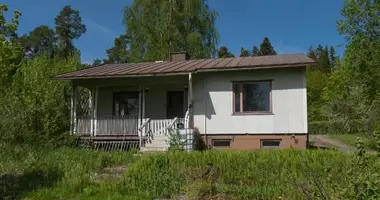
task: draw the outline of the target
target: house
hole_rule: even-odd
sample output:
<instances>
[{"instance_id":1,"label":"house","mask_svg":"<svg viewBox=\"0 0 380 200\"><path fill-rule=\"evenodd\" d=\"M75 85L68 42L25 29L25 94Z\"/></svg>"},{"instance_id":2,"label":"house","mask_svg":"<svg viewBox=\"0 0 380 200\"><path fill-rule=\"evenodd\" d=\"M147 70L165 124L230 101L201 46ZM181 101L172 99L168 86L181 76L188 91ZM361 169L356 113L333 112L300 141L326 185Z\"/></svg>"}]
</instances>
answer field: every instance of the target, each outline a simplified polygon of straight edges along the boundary
<instances>
[{"instance_id":1,"label":"house","mask_svg":"<svg viewBox=\"0 0 380 200\"><path fill-rule=\"evenodd\" d=\"M94 139L115 141L119 140L138 141L140 148L155 144L167 148L164 143L167 138L168 130L182 124L185 129L197 130L205 144L209 145L213 148L250 149L271 148L275 147L286 148L306 148L308 132L307 112L306 77L306 65L315 64L313 60L302 54L210 59L188 60L186 54L181 52L171 54L171 61L161 61L140 63L110 64L80 70L55 76L54 79L64 79L71 80L73 85L72 106L72 132L84 138L89 137ZM85 114L78 113L78 86L89 90L89 112Z\"/></svg>"}]
</instances>

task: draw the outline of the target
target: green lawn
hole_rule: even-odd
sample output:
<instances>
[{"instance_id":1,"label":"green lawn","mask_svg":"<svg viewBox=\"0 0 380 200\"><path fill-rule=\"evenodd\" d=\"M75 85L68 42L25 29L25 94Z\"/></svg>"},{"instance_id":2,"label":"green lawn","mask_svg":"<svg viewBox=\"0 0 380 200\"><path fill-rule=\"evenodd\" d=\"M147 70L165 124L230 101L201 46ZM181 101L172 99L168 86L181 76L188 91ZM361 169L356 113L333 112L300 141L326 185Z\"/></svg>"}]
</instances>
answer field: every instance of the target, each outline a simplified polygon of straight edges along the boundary
<instances>
[{"instance_id":1,"label":"green lawn","mask_svg":"<svg viewBox=\"0 0 380 200\"><path fill-rule=\"evenodd\" d=\"M363 139L365 148L373 150L375 149L375 144L374 139L365 134L331 134L327 136L332 139L338 140L348 145L355 146L355 145L357 138L357 137L361 137Z\"/></svg>"},{"instance_id":2,"label":"green lawn","mask_svg":"<svg viewBox=\"0 0 380 200\"><path fill-rule=\"evenodd\" d=\"M336 151L318 150L276 150L268 152L256 151L209 151L188 153L184 152L172 152L154 155L136 157L127 152L99 152L75 148L59 148L55 149L33 148L26 146L0 145L0 199L100 199L137 199L176 198L180 196L193 197L197 199L280 199L306 199L305 195L314 195L323 190L330 195L338 188L346 189L348 180L356 180L359 175L372 174L380 170L380 166L373 164L378 161L377 156L369 159L370 164L365 166L352 165L354 157L354 152L345 153ZM115 179L96 182L95 177L105 166L127 165L125 172ZM348 188L344 195L357 195ZM352 199L345 196L341 199Z\"/></svg>"}]
</instances>

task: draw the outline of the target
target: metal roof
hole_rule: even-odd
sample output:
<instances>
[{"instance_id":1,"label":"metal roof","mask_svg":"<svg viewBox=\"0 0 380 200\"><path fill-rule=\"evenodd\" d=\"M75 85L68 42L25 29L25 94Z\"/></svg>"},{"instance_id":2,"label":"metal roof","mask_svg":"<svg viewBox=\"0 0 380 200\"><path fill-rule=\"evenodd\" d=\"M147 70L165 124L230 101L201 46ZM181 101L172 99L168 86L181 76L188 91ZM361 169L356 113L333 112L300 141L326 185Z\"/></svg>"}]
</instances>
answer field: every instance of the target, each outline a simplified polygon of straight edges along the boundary
<instances>
[{"instance_id":1,"label":"metal roof","mask_svg":"<svg viewBox=\"0 0 380 200\"><path fill-rule=\"evenodd\" d=\"M100 78L125 77L144 76L169 75L184 74L192 72L222 71L229 70L255 69L272 68L302 67L316 62L303 54L286 54L284 55L261 56L247 57L225 58L176 61L151 62L137 63L113 64L107 64L95 67L88 68L54 76L53 79L77 79Z\"/></svg>"}]
</instances>

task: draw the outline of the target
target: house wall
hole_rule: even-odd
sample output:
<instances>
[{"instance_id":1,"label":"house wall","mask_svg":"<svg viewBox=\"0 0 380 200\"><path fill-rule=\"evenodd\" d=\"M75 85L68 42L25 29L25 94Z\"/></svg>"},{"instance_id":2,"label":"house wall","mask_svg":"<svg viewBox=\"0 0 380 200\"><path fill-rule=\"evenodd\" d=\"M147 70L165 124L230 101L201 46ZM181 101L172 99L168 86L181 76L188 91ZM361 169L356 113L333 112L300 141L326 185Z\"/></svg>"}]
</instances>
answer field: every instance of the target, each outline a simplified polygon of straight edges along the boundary
<instances>
[{"instance_id":1,"label":"house wall","mask_svg":"<svg viewBox=\"0 0 380 200\"><path fill-rule=\"evenodd\" d=\"M200 133L210 135L253 134L307 134L307 113L305 68L284 68L282 69L263 69L257 70L199 73L193 75L194 107L194 125L198 128ZM232 81L256 81L259 80L272 80L272 102L273 114L253 115L233 115L233 100Z\"/></svg>"}]
</instances>

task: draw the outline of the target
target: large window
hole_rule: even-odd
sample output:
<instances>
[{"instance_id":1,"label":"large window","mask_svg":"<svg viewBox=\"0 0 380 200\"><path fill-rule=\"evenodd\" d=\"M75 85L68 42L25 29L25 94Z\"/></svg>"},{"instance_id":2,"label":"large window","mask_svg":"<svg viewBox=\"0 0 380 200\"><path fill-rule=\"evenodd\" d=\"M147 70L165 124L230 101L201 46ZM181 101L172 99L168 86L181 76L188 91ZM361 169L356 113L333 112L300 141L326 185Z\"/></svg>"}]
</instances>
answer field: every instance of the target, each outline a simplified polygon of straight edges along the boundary
<instances>
[{"instance_id":1,"label":"large window","mask_svg":"<svg viewBox=\"0 0 380 200\"><path fill-rule=\"evenodd\" d=\"M234 113L272 113L271 100L271 81L255 81L253 82L234 82L233 86L234 94L234 102L233 109Z\"/></svg>"},{"instance_id":2,"label":"large window","mask_svg":"<svg viewBox=\"0 0 380 200\"><path fill-rule=\"evenodd\" d=\"M114 96L113 103L113 107L114 115L129 116L138 116L139 112L139 93L137 92L116 92L118 93L114 93L113 98Z\"/></svg>"}]
</instances>

